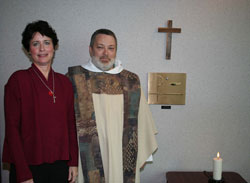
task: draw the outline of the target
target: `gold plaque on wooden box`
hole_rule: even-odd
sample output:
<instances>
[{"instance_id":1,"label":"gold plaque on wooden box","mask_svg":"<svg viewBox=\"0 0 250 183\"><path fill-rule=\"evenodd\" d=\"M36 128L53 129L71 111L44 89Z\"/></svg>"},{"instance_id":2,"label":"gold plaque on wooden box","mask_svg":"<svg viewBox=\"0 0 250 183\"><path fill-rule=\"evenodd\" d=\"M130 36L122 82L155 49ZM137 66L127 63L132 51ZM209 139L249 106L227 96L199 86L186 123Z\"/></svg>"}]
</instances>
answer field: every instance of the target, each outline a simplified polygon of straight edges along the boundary
<instances>
[{"instance_id":1,"label":"gold plaque on wooden box","mask_svg":"<svg viewBox=\"0 0 250 183\"><path fill-rule=\"evenodd\" d=\"M148 103L151 104L159 104L178 105L185 105L186 85L186 73L149 73L148 76Z\"/></svg>"}]
</instances>

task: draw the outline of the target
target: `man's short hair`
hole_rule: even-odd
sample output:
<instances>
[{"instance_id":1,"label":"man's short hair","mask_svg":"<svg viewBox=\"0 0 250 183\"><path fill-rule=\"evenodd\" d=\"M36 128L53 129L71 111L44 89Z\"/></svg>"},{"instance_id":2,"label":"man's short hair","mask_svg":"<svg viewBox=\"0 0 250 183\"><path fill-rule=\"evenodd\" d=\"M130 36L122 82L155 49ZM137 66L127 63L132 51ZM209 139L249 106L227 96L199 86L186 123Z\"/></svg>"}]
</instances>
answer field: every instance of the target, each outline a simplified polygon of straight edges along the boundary
<instances>
[{"instance_id":1,"label":"man's short hair","mask_svg":"<svg viewBox=\"0 0 250 183\"><path fill-rule=\"evenodd\" d=\"M98 34L103 34L111 36L115 39L116 47L117 49L117 39L114 33L115 32L110 31L112 30L104 29L100 29L98 30L97 30L92 34L90 43L90 47L93 47L96 37Z\"/></svg>"}]
</instances>

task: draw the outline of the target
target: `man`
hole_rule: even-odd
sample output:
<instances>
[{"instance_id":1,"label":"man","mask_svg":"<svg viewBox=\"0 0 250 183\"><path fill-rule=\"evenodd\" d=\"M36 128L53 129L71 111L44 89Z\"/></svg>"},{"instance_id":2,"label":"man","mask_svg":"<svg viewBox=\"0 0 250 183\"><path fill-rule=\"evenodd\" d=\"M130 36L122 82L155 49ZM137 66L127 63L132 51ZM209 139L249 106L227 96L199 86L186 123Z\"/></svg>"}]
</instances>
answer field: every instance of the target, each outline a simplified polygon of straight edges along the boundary
<instances>
[{"instance_id":1,"label":"man","mask_svg":"<svg viewBox=\"0 0 250 183\"><path fill-rule=\"evenodd\" d=\"M141 90L139 78L136 74L123 69L120 61L116 59L117 45L117 40L115 35L112 31L105 29L99 29L92 35L89 50L91 58L88 64L84 66L69 67L68 75L73 84L75 96L75 109L79 141L80 157L80 165L79 178L78 182L83 182L80 175L82 174L85 182L96 183L102 182L111 183L128 183L139 182L140 178L139 173L141 168L150 156L157 148L157 144L155 139L156 129L148 106Z\"/></svg>"}]
</instances>

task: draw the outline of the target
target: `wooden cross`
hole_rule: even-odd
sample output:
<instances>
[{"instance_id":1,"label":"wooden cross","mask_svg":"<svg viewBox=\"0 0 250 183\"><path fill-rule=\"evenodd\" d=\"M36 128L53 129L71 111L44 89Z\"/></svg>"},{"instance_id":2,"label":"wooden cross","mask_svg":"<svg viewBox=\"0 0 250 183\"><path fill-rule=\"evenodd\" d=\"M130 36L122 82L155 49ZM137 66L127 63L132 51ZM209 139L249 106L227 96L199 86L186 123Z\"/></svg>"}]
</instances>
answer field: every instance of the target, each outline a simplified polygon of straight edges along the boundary
<instances>
[{"instance_id":1,"label":"wooden cross","mask_svg":"<svg viewBox=\"0 0 250 183\"><path fill-rule=\"evenodd\" d=\"M158 28L158 32L163 32L167 33L167 42L166 47L167 45L166 50L166 59L169 60L170 60L171 56L171 47L172 33L181 33L181 28L172 28L172 20L169 20L168 23L168 27L166 28Z\"/></svg>"}]
</instances>

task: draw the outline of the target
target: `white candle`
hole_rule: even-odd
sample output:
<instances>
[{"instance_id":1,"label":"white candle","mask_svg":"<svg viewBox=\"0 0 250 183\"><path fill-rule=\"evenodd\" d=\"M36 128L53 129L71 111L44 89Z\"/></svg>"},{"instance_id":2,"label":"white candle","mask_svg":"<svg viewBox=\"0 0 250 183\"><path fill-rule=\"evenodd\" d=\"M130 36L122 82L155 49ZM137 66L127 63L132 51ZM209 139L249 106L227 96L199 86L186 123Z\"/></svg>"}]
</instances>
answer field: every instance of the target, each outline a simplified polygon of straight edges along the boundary
<instances>
[{"instance_id":1,"label":"white candle","mask_svg":"<svg viewBox=\"0 0 250 183\"><path fill-rule=\"evenodd\" d=\"M222 158L220 158L220 154L218 151L217 156L217 157L213 159L213 179L216 180L221 180L222 174Z\"/></svg>"}]
</instances>

